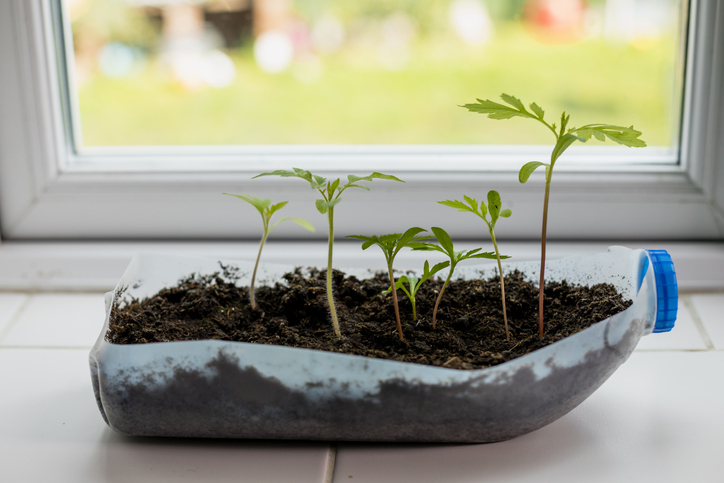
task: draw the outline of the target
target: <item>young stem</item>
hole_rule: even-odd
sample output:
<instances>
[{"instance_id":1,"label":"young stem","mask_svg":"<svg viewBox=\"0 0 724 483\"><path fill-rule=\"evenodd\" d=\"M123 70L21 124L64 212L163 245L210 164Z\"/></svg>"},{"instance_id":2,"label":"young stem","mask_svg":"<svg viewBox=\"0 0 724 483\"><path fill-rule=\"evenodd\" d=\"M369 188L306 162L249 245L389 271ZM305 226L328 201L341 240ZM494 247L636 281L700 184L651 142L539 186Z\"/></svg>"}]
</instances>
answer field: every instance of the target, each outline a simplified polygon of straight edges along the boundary
<instances>
[{"instance_id":1,"label":"young stem","mask_svg":"<svg viewBox=\"0 0 724 483\"><path fill-rule=\"evenodd\" d=\"M500 277L502 304L504 319L504 324L506 335L506 341L509 341L509 331L507 317L505 296L504 279L502 267L499 250L497 244L495 237L491 230L491 236L495 249L498 266Z\"/></svg>"},{"instance_id":2,"label":"young stem","mask_svg":"<svg viewBox=\"0 0 724 483\"><path fill-rule=\"evenodd\" d=\"M338 338L342 337L339 325L335 306L333 297L332 286L332 271L333 249L334 228L333 225L333 207L330 207L328 211L329 232L327 274L327 297L334 330L335 333Z\"/></svg>"},{"instance_id":3,"label":"young stem","mask_svg":"<svg viewBox=\"0 0 724 483\"><path fill-rule=\"evenodd\" d=\"M550 169L546 177L545 194L544 199L541 244L541 264L539 290L539 337L543 339L544 333L544 275L546 251L546 236L547 222L550 187L552 169Z\"/></svg>"},{"instance_id":4,"label":"young stem","mask_svg":"<svg viewBox=\"0 0 724 483\"><path fill-rule=\"evenodd\" d=\"M251 280L250 289L250 304L252 309L256 310L255 295L255 281L258 267L262 251L269 232L265 230L261 242L253 272Z\"/></svg>"},{"instance_id":5,"label":"young stem","mask_svg":"<svg viewBox=\"0 0 724 483\"><path fill-rule=\"evenodd\" d=\"M450 279L453 272L453 268L451 266L450 271L450 272L442 288L441 289L436 301L433 312L432 323L433 328L437 327L436 326L436 316L438 309L439 304L441 300L443 293Z\"/></svg>"},{"instance_id":6,"label":"young stem","mask_svg":"<svg viewBox=\"0 0 724 483\"><path fill-rule=\"evenodd\" d=\"M392 269L392 265L388 263L388 271L391 284L396 321L397 325L398 333L400 340L404 340L403 332L402 331L401 320L399 310L398 300L395 287L395 281Z\"/></svg>"}]
</instances>

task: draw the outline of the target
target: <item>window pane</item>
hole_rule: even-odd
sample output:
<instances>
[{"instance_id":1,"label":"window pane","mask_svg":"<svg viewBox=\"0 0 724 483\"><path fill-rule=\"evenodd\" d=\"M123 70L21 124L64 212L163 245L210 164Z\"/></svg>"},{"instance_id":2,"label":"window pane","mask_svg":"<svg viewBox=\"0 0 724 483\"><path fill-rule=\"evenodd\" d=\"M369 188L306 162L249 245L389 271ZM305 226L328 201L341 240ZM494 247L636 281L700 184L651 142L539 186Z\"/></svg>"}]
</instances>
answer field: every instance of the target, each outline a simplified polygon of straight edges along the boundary
<instances>
[{"instance_id":1,"label":"window pane","mask_svg":"<svg viewBox=\"0 0 724 483\"><path fill-rule=\"evenodd\" d=\"M73 39L69 54L70 94L74 104L77 148L104 146L192 145L381 144L549 144L551 134L524 120L494 122L467 112L458 105L508 93L543 106L551 123L565 109L574 125L598 122L636 126L650 146L677 147L682 87L682 0L256 0L62 0Z\"/></svg>"}]
</instances>

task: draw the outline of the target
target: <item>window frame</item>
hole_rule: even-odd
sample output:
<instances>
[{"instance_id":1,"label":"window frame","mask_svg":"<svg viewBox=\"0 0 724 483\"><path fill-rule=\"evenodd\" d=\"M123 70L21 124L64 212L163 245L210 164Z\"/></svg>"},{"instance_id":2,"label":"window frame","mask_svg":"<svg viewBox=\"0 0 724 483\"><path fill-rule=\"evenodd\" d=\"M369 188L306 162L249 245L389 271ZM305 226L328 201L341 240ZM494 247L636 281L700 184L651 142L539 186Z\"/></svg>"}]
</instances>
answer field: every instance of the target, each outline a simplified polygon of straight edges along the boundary
<instances>
[{"instance_id":1,"label":"window frame","mask_svg":"<svg viewBox=\"0 0 724 483\"><path fill-rule=\"evenodd\" d=\"M9 66L0 72L0 201L0 232L4 240L53 239L229 239L258 237L258 215L219 193L244 192L292 201L286 211L289 216L304 216L319 228L315 235L282 224L276 233L279 238L324 238L326 221L313 209L314 194L303 181L265 178L251 182L250 177L262 171L297 166L316 169L324 176L341 176L348 172L324 170L332 161L356 163L351 172L364 175L374 169L400 176L408 183L372 182L372 193L350 191L337 211L336 234L398 231L415 224L445 226L452 235L463 238L479 237L483 229L433 202L468 194L481 198L488 189L497 189L515 214L498 228L500 238L527 240L539 237L543 184L536 178L524 186L517 182L517 170L495 160L499 156L527 161L538 151L536 146L484 155L472 148L295 147L250 151L245 155L227 152L224 148L193 148L177 154L141 153L132 149L115 156L85 152L82 157L73 152L68 113L73 109L60 94L56 60L64 51L52 33L54 9L48 0L5 0L0 3L0 65ZM724 135L724 113L716 107L724 105L724 5L714 0L692 1L688 40L680 162L629 164L615 161L610 151L583 146L578 152L592 163L560 162L553 183L548 235L552 239L649 239L708 240L724 238ZM169 169L168 158L176 156L178 170ZM202 169L195 162L201 157L212 158ZM409 170L410 160L423 169ZM606 164L616 163L613 171Z\"/></svg>"}]
</instances>

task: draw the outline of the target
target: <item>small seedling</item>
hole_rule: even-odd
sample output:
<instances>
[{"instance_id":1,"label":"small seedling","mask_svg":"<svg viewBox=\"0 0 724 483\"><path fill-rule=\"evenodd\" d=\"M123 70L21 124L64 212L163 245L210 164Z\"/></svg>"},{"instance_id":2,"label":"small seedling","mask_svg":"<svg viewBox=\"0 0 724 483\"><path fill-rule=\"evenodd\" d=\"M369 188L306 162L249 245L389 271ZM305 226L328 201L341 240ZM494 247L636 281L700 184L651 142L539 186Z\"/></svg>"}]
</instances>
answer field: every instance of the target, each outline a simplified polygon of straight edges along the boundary
<instances>
[{"instance_id":1,"label":"small seedling","mask_svg":"<svg viewBox=\"0 0 724 483\"><path fill-rule=\"evenodd\" d=\"M488 100L477 99L477 103L461 106L472 112L487 114L489 118L499 120L521 117L535 120L541 123L552 132L556 140L549 163L534 161L524 164L519 171L519 181L524 184L538 167L545 167L545 189L543 209L541 246L541 263L539 293L539 335L542 339L544 333L543 316L544 294L544 279L547 223L550 186L553 169L558 158L576 141L584 142L593 137L600 141L611 140L616 143L630 147L645 147L646 143L640 139L642 132L635 130L632 126L628 127L605 124L588 124L578 128L568 126L570 116L563 112L560 119L560 127L556 127L556 123L550 124L544 120L544 110L535 103L530 103L530 112L519 99L503 93L501 97L507 105L502 104Z\"/></svg>"},{"instance_id":2,"label":"small seedling","mask_svg":"<svg viewBox=\"0 0 724 483\"><path fill-rule=\"evenodd\" d=\"M449 266L450 262L448 261L441 262L435 265L430 269L428 261L425 261L421 279L413 275L401 275L395 283L395 288L404 292L410 301L412 308L413 320L417 321L416 300L416 294L422 284L441 270ZM391 287L384 292L385 293L392 292ZM405 285L406 283L409 287L409 289Z\"/></svg>"},{"instance_id":3,"label":"small seedling","mask_svg":"<svg viewBox=\"0 0 724 483\"><path fill-rule=\"evenodd\" d=\"M259 174L253 178L264 176L296 177L306 181L310 184L311 188L317 190L323 197L314 201L319 213L327 215L329 228L328 235L328 255L326 288L329 307L335 334L341 339L341 333L333 297L332 284L332 270L334 227L334 206L341 201L341 194L348 188L360 188L370 191L369 187L357 184L360 180L370 182L376 179L380 179L404 182L396 177L376 172L364 177L353 175L348 175L346 184L342 185L339 177L338 179L331 181L321 176L315 175L308 171L293 167L293 171L281 170Z\"/></svg>"},{"instance_id":4,"label":"small seedling","mask_svg":"<svg viewBox=\"0 0 724 483\"><path fill-rule=\"evenodd\" d=\"M418 243L428 238L424 236L418 236L418 234L425 231L424 228L414 227L409 229L403 234L398 233L376 236L350 235L349 238L354 238L363 241L362 247L363 251L373 245L380 247L384 254L386 260L390 283L390 288L392 293L399 339L404 340L400 316L397 296L395 288L396 284L393 272L393 267L394 259L402 248L411 246L411 244Z\"/></svg>"},{"instance_id":5,"label":"small seedling","mask_svg":"<svg viewBox=\"0 0 724 483\"><path fill-rule=\"evenodd\" d=\"M507 218L511 216L512 212L509 208L501 210L502 205L499 192L492 190L487 193L488 208L482 200L478 205L477 200L464 195L464 199L467 204L457 200L451 201L449 200L437 202L443 205L454 208L462 212L469 212L477 215L487 224L494 247L500 276L502 306L506 336L506 340L509 340L509 331L506 307L504 278L502 268L501 259L511 258L508 256L501 256L495 236L494 229L499 217ZM488 211L490 214L490 221L488 221L487 216Z\"/></svg>"},{"instance_id":6,"label":"small seedling","mask_svg":"<svg viewBox=\"0 0 724 483\"><path fill-rule=\"evenodd\" d=\"M256 309L255 296L254 288L257 271L262 251L267 238L270 232L281 223L285 221L293 221L308 230L314 232L315 228L310 223L303 219L295 217L286 217L282 218L269 227L270 220L274 214L288 204L288 200L272 205L270 199L262 199L249 195L241 195L222 193L225 195L232 196L247 202L257 209L261 215L263 224L263 235L261 241L252 276L250 287L250 304L252 309Z\"/></svg>"},{"instance_id":7,"label":"small seedling","mask_svg":"<svg viewBox=\"0 0 724 483\"><path fill-rule=\"evenodd\" d=\"M490 252L481 252L482 248L478 248L466 251L461 251L457 252L454 250L453 243L449 235L444 229L437 227L430 228L440 244L430 243L416 243L412 245L413 250L417 250L438 251L446 255L450 258L449 269L448 275L438 296L434 307L432 321L433 329L436 325L436 316L441 298L451 278L458 263L464 260L476 258L495 259L496 255Z\"/></svg>"}]
</instances>

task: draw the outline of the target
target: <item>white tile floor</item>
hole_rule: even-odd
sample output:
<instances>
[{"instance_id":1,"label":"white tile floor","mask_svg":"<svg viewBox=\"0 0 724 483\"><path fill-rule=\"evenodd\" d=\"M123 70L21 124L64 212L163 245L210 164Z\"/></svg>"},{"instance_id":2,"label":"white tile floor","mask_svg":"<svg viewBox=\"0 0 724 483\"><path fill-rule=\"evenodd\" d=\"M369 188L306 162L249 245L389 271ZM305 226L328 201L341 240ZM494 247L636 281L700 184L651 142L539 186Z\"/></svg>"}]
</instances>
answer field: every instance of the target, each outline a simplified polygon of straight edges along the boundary
<instances>
[{"instance_id":1,"label":"white tile floor","mask_svg":"<svg viewBox=\"0 0 724 483\"><path fill-rule=\"evenodd\" d=\"M116 434L105 425L96 406L91 387L87 357L103 319L103 295L99 293L37 294L0 293L0 482L139 482L150 481L347 482L560 482L724 482L724 293L683 295L677 327L671 333L646 336L630 359L592 396L572 412L547 427L507 442L487 445L424 445L291 443L285 442L219 441L129 438ZM61 338L53 337L60 326L73 328ZM335 465L328 463L336 455Z\"/></svg>"}]
</instances>

